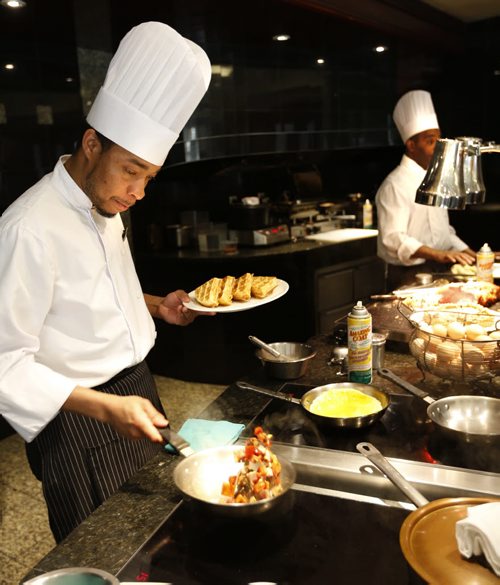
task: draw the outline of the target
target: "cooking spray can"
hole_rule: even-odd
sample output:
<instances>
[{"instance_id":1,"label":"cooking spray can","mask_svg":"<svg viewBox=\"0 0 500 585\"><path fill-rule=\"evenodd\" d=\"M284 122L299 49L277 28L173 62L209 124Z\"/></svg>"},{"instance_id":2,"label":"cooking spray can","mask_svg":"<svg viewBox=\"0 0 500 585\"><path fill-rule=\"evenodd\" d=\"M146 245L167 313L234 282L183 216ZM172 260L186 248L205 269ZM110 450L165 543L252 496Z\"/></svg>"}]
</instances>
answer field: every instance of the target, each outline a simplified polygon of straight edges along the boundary
<instances>
[{"instance_id":1,"label":"cooking spray can","mask_svg":"<svg viewBox=\"0 0 500 585\"><path fill-rule=\"evenodd\" d=\"M348 341L348 380L353 382L369 384L372 380L372 319L370 314L359 300L347 317Z\"/></svg>"},{"instance_id":2,"label":"cooking spray can","mask_svg":"<svg viewBox=\"0 0 500 585\"><path fill-rule=\"evenodd\" d=\"M476 258L477 280L480 281L493 282L493 266L495 258L495 253L491 249L487 242L480 249L477 253Z\"/></svg>"}]
</instances>

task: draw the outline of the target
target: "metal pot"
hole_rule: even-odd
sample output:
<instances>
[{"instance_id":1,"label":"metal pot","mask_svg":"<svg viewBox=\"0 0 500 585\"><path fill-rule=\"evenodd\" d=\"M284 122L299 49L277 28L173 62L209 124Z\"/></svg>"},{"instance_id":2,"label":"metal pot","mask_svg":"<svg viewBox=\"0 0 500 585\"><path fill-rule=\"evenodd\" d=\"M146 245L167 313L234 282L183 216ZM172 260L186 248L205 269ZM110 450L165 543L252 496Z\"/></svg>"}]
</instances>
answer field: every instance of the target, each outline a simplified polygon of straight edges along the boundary
<instances>
[{"instance_id":1,"label":"metal pot","mask_svg":"<svg viewBox=\"0 0 500 585\"><path fill-rule=\"evenodd\" d=\"M278 342L267 344L273 349L277 350L286 359L274 357L264 350L260 349L256 351L256 355L260 360L267 374L272 377L285 380L296 379L304 375L308 369L310 361L315 357L316 351L309 345L303 343L293 342Z\"/></svg>"},{"instance_id":2,"label":"metal pot","mask_svg":"<svg viewBox=\"0 0 500 585\"><path fill-rule=\"evenodd\" d=\"M97 569L82 567L76 567L74 568L67 568L51 571L24 582L24 585L120 585L120 581L116 577L104 571Z\"/></svg>"},{"instance_id":3,"label":"metal pot","mask_svg":"<svg viewBox=\"0 0 500 585\"><path fill-rule=\"evenodd\" d=\"M187 499L192 501L204 511L230 518L245 518L260 515L278 507L282 504L287 493L295 482L296 474L294 467L287 459L280 456L282 492L276 496L261 501L249 503L221 503L221 490L223 483L227 481L230 476L237 473L240 465L235 459L235 453L242 449L243 445L227 445L203 450L183 459L176 467L174 471L174 480L177 487Z\"/></svg>"},{"instance_id":4,"label":"metal pot","mask_svg":"<svg viewBox=\"0 0 500 585\"><path fill-rule=\"evenodd\" d=\"M430 502L400 474L384 456L370 443L363 442L356 446L357 450L370 460L377 468L417 506L417 510L410 513L403 523L400 530L400 546L407 561L415 572L428 583L442 583L446 585L461 583L493 584L499 582L493 572L480 565L461 558L456 542L455 527L457 521L466 517L468 507L500 500L496 498L476 498L472 497L454 498L442 498Z\"/></svg>"},{"instance_id":5,"label":"metal pot","mask_svg":"<svg viewBox=\"0 0 500 585\"><path fill-rule=\"evenodd\" d=\"M500 439L500 399L482 396L466 395L450 396L435 400L428 393L407 382L386 368L381 368L377 372L384 377L391 380L400 386L428 403L427 415L443 434L452 439L472 443L498 443Z\"/></svg>"},{"instance_id":6,"label":"metal pot","mask_svg":"<svg viewBox=\"0 0 500 585\"><path fill-rule=\"evenodd\" d=\"M312 419L322 425L345 428L362 428L368 426L381 418L387 409L390 403L390 396L378 388L370 385L347 382L339 383L333 383L313 388L307 392L299 399L289 394L279 393L241 381L237 381L236 385L241 388L254 391L296 404L300 405ZM312 402L321 394L331 389L341 389L344 388L354 389L374 397L379 400L382 405L382 409L364 416L350 417L330 417L316 414L310 411Z\"/></svg>"}]
</instances>

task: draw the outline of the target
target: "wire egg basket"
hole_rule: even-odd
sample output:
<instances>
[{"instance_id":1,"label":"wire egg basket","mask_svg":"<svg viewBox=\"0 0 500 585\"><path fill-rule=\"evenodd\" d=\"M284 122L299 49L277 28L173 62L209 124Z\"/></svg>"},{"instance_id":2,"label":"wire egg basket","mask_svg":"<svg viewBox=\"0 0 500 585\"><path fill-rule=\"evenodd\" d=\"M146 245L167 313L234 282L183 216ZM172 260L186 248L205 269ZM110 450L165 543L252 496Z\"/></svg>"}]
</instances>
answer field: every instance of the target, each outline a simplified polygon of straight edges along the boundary
<instances>
[{"instance_id":1,"label":"wire egg basket","mask_svg":"<svg viewBox=\"0 0 500 585\"><path fill-rule=\"evenodd\" d=\"M415 357L420 368L442 378L468 382L475 380L494 377L500 375L500 313L486 310L482 313L430 310L415 311L407 317L413 328L409 343L410 352Z\"/></svg>"}]
</instances>

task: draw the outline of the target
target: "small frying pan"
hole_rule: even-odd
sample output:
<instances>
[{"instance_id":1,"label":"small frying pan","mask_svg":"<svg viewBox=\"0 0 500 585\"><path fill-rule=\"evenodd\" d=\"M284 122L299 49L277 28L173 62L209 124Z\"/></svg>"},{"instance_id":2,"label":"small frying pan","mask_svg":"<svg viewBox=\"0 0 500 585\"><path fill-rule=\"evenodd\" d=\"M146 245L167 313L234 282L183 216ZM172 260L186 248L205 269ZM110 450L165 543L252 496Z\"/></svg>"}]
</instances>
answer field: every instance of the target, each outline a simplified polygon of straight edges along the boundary
<instances>
[{"instance_id":1,"label":"small frying pan","mask_svg":"<svg viewBox=\"0 0 500 585\"><path fill-rule=\"evenodd\" d=\"M228 481L229 477L237 474L241 467L236 457L245 447L241 445L225 445L206 449L196 452L192 449L188 441L170 428L166 427L159 430L166 443L170 444L184 457L175 467L173 477L176 485L186 499L195 502L200 509L212 513L230 518L244 518L253 517L281 506L285 495L292 487L296 478L296 472L291 462L280 456L279 460L281 467L281 493L266 499L248 503L226 503L221 500L221 489L224 482Z\"/></svg>"},{"instance_id":2,"label":"small frying pan","mask_svg":"<svg viewBox=\"0 0 500 585\"><path fill-rule=\"evenodd\" d=\"M444 397L436 400L430 397L428 393L407 382L386 368L382 368L377 371L382 376L391 380L400 386L428 403L427 414L431 421L439 427L440 431L452 439L469 443L494 444L500 443L500 399L491 397L468 395L460 395Z\"/></svg>"},{"instance_id":3,"label":"small frying pan","mask_svg":"<svg viewBox=\"0 0 500 585\"><path fill-rule=\"evenodd\" d=\"M307 392L299 399L290 394L280 393L244 382L239 381L235 384L240 388L254 391L296 404L300 405L306 412L311 417L320 424L334 427L353 428L363 428L373 423L381 418L387 409L390 403L389 395L378 388L370 385L347 382L341 383L333 383L313 388ZM371 396L380 401L382 408L378 411L363 416L351 417L330 417L316 414L311 411L312 402L321 394L331 389L354 389Z\"/></svg>"},{"instance_id":4,"label":"small frying pan","mask_svg":"<svg viewBox=\"0 0 500 585\"><path fill-rule=\"evenodd\" d=\"M372 444L363 442L357 445L357 450L370 460L395 485L417 506L417 510L410 513L403 523L400 530L400 546L407 561L416 573L428 583L444 585L455 585L459 583L479 585L498 585L498 579L492 570L477 563L466 560L460 555L455 535L455 525L457 521L467 517L467 507L500 500L493 498L464 497L460 498L443 498L430 502L408 482Z\"/></svg>"}]
</instances>

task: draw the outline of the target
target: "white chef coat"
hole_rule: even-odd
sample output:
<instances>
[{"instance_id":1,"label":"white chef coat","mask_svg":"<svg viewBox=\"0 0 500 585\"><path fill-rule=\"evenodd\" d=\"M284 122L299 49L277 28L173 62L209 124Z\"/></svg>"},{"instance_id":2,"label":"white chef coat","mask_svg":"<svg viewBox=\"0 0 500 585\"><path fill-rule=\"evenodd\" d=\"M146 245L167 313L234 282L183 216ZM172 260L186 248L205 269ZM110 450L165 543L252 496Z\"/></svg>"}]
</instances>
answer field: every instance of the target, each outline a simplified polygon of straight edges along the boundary
<instances>
[{"instance_id":1,"label":"white chef coat","mask_svg":"<svg viewBox=\"0 0 500 585\"><path fill-rule=\"evenodd\" d=\"M55 417L73 389L78 385L90 387L105 382L122 370L143 360L153 345L156 334L153 320L147 308L133 262L127 239L123 237L123 223L121 217L104 218L95 212L89 199L71 178L64 166L65 156L60 159L52 172L44 177L14 202L0 219L0 413L25 440L30 441Z\"/></svg>"},{"instance_id":2,"label":"white chef coat","mask_svg":"<svg viewBox=\"0 0 500 585\"><path fill-rule=\"evenodd\" d=\"M378 255L389 264L410 266L424 263L424 258L411 259L411 256L423 245L440 250L456 250L461 251L469 247L456 234L454 228L450 225L447 209L439 208L415 203L416 192L427 172L412 159L403 154L401 162L383 181L377 192L375 200L377 208L378 228Z\"/></svg>"}]
</instances>

